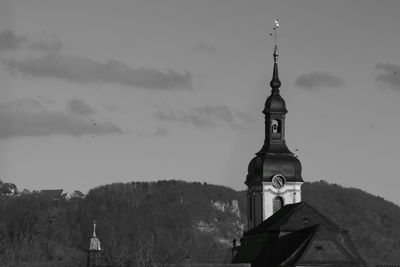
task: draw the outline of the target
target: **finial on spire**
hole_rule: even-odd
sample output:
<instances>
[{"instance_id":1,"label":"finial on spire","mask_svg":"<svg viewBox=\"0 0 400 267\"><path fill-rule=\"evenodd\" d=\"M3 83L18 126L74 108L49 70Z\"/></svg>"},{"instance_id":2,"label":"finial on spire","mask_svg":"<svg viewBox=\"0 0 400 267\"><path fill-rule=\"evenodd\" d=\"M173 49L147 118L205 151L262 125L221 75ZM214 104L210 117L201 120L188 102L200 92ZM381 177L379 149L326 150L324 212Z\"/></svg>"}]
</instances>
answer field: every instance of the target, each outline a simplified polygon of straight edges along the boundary
<instances>
[{"instance_id":1,"label":"finial on spire","mask_svg":"<svg viewBox=\"0 0 400 267\"><path fill-rule=\"evenodd\" d=\"M96 222L97 221L93 220L93 237L96 237Z\"/></svg>"}]
</instances>

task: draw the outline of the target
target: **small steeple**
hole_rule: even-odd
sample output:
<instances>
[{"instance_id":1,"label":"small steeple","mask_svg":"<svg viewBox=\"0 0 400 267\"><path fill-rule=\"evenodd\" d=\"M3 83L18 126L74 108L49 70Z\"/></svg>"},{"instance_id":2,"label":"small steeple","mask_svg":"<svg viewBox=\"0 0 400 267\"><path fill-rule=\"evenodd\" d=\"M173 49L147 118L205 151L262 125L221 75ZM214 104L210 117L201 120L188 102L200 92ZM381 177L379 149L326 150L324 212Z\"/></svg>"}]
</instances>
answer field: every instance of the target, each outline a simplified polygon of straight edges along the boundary
<instances>
[{"instance_id":1,"label":"small steeple","mask_svg":"<svg viewBox=\"0 0 400 267\"><path fill-rule=\"evenodd\" d=\"M93 235L90 241L90 245L89 250L91 251L95 250L96 251L100 251L101 249L100 242L96 235L96 223L94 219L93 224Z\"/></svg>"}]
</instances>

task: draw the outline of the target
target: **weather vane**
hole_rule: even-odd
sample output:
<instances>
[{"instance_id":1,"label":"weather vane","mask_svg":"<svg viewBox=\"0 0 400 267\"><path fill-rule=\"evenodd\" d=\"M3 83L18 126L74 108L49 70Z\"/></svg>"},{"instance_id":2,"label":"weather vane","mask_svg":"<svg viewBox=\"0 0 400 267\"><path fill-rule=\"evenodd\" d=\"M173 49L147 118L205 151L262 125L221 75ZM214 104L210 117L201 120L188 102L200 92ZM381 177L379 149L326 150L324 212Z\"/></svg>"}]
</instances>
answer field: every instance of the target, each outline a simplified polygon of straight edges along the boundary
<instances>
[{"instance_id":1,"label":"weather vane","mask_svg":"<svg viewBox=\"0 0 400 267\"><path fill-rule=\"evenodd\" d=\"M279 21L280 20L276 19L274 21L273 33L270 34L270 36L273 36L274 42L274 57L275 63L278 56L277 51L278 50L277 47L277 30L279 26Z\"/></svg>"}]
</instances>

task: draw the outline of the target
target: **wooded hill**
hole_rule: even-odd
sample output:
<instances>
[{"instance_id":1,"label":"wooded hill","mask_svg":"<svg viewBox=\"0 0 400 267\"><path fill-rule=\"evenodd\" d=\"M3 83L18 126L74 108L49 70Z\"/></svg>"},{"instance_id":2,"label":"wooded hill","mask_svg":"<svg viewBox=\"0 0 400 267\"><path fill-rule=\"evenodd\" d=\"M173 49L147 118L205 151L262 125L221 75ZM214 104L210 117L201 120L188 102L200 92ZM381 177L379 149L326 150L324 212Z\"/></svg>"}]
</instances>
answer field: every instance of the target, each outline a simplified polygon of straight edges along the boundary
<instances>
[{"instance_id":1,"label":"wooded hill","mask_svg":"<svg viewBox=\"0 0 400 267\"><path fill-rule=\"evenodd\" d=\"M96 220L98 236L101 242L105 259L113 266L146 266L150 264L179 263L190 257L190 262L229 262L231 256L232 238L239 239L245 226L246 218L246 191L239 192L226 187L196 182L192 183L179 181L159 181L150 183L144 182L120 183L102 186L90 190L85 199L54 200L37 193L23 194L17 197L0 197L0 266L85 266L86 253L92 233L92 220ZM303 199L333 220L350 231L354 242L363 258L372 266L377 263L400 263L400 208L390 202L357 189L344 188L321 181L303 184Z\"/></svg>"}]
</instances>

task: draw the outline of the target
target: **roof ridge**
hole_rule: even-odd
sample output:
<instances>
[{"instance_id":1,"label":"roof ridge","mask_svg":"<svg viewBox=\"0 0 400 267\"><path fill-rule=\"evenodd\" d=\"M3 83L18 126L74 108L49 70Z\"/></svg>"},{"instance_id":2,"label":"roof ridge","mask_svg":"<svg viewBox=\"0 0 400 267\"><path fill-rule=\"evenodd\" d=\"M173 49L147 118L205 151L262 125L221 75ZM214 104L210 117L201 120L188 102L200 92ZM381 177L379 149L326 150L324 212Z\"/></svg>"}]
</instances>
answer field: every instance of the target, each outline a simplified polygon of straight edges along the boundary
<instances>
[{"instance_id":1,"label":"roof ridge","mask_svg":"<svg viewBox=\"0 0 400 267\"><path fill-rule=\"evenodd\" d=\"M308 203L306 202L300 202L296 203L289 204L287 205L292 205L297 204L296 208L292 214L291 215L286 222L286 223L290 222L301 209L308 205ZM282 224L279 228L280 230L281 228ZM305 227L304 229L306 229Z\"/></svg>"},{"instance_id":2,"label":"roof ridge","mask_svg":"<svg viewBox=\"0 0 400 267\"><path fill-rule=\"evenodd\" d=\"M307 205L307 206L324 219L338 229L343 230L347 232L348 232L348 230L342 227L337 223L319 211L314 207L308 204Z\"/></svg>"},{"instance_id":3,"label":"roof ridge","mask_svg":"<svg viewBox=\"0 0 400 267\"><path fill-rule=\"evenodd\" d=\"M349 249L348 249L340 243L333 237L332 236L331 232L328 231L328 230L323 227L324 229L328 234L331 240L343 251L348 255L355 261L358 262L358 261L362 261L365 266L367 266L363 259L360 256L356 250L354 251L349 251ZM355 249L354 247L351 248ZM345 242L345 240L342 241Z\"/></svg>"},{"instance_id":4,"label":"roof ridge","mask_svg":"<svg viewBox=\"0 0 400 267\"><path fill-rule=\"evenodd\" d=\"M289 256L286 260L281 263L280 262L280 266L284 266L295 258L295 254L299 254L297 260L299 260L303 255L304 251L308 248L310 243L318 229L320 225L318 223L317 225L313 225L295 232L305 232L309 230L311 230L308 236L303 244L293 252L293 254Z\"/></svg>"},{"instance_id":5,"label":"roof ridge","mask_svg":"<svg viewBox=\"0 0 400 267\"><path fill-rule=\"evenodd\" d=\"M348 249L347 249L332 236L331 232L330 232L326 229L325 228L327 227L322 226L322 228L328 235L330 240L335 243L337 247L350 257L352 259L356 262L358 262L360 259L356 256L349 252ZM363 262L365 266L366 266L365 262ZM362 258L361 260L363 261Z\"/></svg>"},{"instance_id":6,"label":"roof ridge","mask_svg":"<svg viewBox=\"0 0 400 267\"><path fill-rule=\"evenodd\" d=\"M284 217L283 220L286 222L295 214L297 213L297 210L301 210L299 207L305 206L305 202L297 202L299 203L294 203L285 205L280 209L265 220L253 228L244 233L244 236L250 236L256 234L260 234L260 227L264 231L268 229L271 228L278 226L277 228L272 230L280 231L281 227L279 224L280 224L282 220L281 216L282 217ZM287 213L283 211L287 211L289 212L286 212L291 214L287 217L285 217L286 214ZM285 216L282 216L282 212L283 214ZM263 228L267 228L267 229L263 229Z\"/></svg>"}]
</instances>

